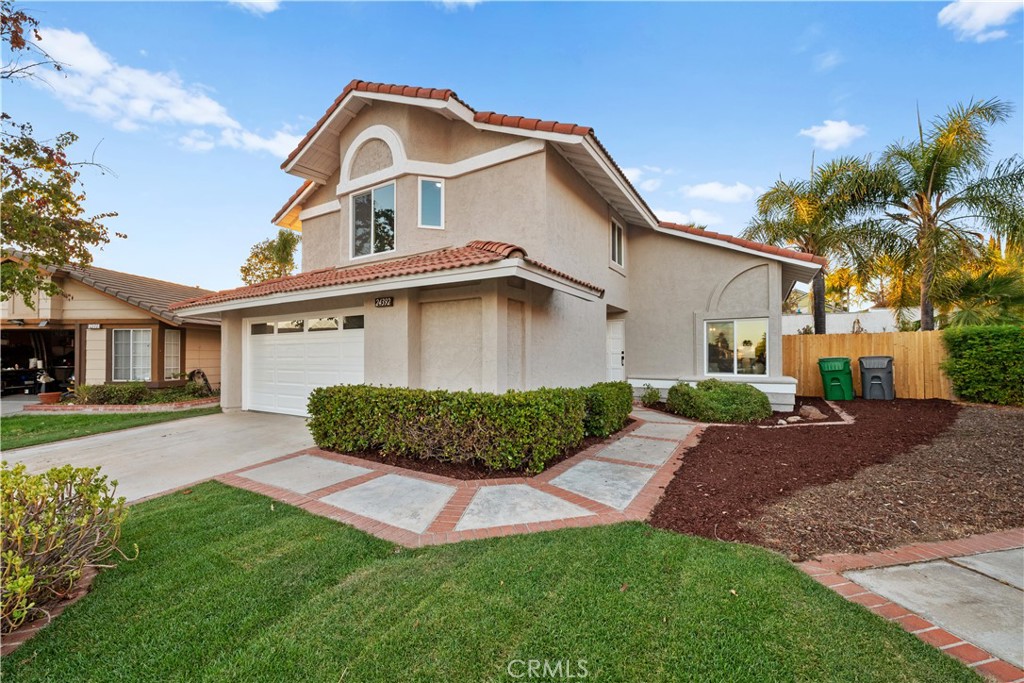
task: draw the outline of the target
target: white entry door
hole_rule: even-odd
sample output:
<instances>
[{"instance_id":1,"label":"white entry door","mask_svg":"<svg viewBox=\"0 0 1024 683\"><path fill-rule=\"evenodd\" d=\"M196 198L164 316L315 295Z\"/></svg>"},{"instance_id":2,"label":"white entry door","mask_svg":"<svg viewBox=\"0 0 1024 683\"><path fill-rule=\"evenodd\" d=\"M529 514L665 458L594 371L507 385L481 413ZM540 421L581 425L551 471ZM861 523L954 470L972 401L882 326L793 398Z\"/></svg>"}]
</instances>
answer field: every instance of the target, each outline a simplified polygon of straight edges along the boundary
<instances>
[{"instance_id":1,"label":"white entry door","mask_svg":"<svg viewBox=\"0 0 1024 683\"><path fill-rule=\"evenodd\" d=\"M626 377L625 368L625 332L624 320L607 320L607 327L606 360L608 381L624 381Z\"/></svg>"},{"instance_id":2,"label":"white entry door","mask_svg":"<svg viewBox=\"0 0 1024 683\"><path fill-rule=\"evenodd\" d=\"M244 409L306 416L309 394L317 387L344 384L359 384L363 382L364 364L363 316L359 314L348 315L339 312L313 316L295 316L285 320L268 320L250 319L246 321L247 355Z\"/></svg>"}]
</instances>

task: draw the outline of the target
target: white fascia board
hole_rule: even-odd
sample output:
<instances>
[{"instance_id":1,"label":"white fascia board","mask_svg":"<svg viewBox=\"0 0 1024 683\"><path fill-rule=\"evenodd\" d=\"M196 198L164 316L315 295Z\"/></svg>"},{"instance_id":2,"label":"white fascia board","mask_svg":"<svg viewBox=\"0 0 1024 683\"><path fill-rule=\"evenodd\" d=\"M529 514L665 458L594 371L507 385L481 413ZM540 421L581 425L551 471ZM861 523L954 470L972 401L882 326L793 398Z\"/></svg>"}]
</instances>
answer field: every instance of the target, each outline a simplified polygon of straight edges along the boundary
<instances>
[{"instance_id":1,"label":"white fascia board","mask_svg":"<svg viewBox=\"0 0 1024 683\"><path fill-rule=\"evenodd\" d=\"M527 263L522 259L506 259L495 263L436 273L417 274L360 283L347 284L229 301L181 309L179 315L197 316L212 313L281 304L306 302L320 299L393 290L469 282L498 278L517 277L593 302L600 298L597 293Z\"/></svg>"},{"instance_id":2,"label":"white fascia board","mask_svg":"<svg viewBox=\"0 0 1024 683\"><path fill-rule=\"evenodd\" d=\"M655 226L655 231L660 233L691 240L718 247L729 249L765 259L775 260L807 273L809 279L823 267L818 264L790 258L780 255L756 250L714 238L706 237L671 229Z\"/></svg>"},{"instance_id":3,"label":"white fascia board","mask_svg":"<svg viewBox=\"0 0 1024 683\"><path fill-rule=\"evenodd\" d=\"M611 159L602 151L598 145L589 138L584 138L583 143L584 148L602 169L606 175L633 206L640 215L647 221L649 226L656 228L659 224L657 218L644 204L634 189L629 186L615 166Z\"/></svg>"},{"instance_id":4,"label":"white fascia board","mask_svg":"<svg viewBox=\"0 0 1024 683\"><path fill-rule=\"evenodd\" d=\"M318 186L316 183L310 183L308 187L301 193L282 211L279 220L273 224L280 226L280 220L284 218L295 206L300 204L311 194L315 191ZM300 212L299 219L302 220L302 216Z\"/></svg>"}]
</instances>

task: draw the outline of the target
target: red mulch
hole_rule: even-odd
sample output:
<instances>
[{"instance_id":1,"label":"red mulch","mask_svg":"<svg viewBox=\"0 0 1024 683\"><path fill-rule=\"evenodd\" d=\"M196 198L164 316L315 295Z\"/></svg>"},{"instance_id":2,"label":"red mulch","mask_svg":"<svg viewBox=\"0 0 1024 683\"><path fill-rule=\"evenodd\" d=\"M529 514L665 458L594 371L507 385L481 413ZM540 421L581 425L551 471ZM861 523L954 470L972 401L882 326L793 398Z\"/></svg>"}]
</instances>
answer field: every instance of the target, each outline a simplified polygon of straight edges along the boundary
<instances>
[{"instance_id":1,"label":"red mulch","mask_svg":"<svg viewBox=\"0 0 1024 683\"><path fill-rule=\"evenodd\" d=\"M840 421L840 418L824 399L817 397L799 397L795 398L794 411L784 412L773 412L771 416L762 420L746 424L769 426L775 426L790 417L800 415L800 409L804 406L811 406L817 409L825 415L825 419L817 421ZM680 417L669 410L665 402L661 401L646 407L652 410L662 412L675 417ZM810 420L801 420L805 422L815 422Z\"/></svg>"},{"instance_id":2,"label":"red mulch","mask_svg":"<svg viewBox=\"0 0 1024 683\"><path fill-rule=\"evenodd\" d=\"M376 449L360 452L346 452L345 455L373 462L460 480L479 480L518 477L531 477L537 474L520 469L516 470L493 470L478 462L444 462L432 458L422 459L406 456L386 456ZM623 436L636 421L630 418L622 429L605 439L598 437L587 437L577 446L550 460L546 464L545 469L549 469L555 465L576 455L597 444L607 441L613 441Z\"/></svg>"},{"instance_id":3,"label":"red mulch","mask_svg":"<svg viewBox=\"0 0 1024 683\"><path fill-rule=\"evenodd\" d=\"M961 407L944 400L856 401L842 402L841 407L856 418L856 424L767 429L755 426L709 427L697 446L686 453L682 464L650 518L652 525L685 533L725 540L761 543L759 536L742 523L757 516L760 511L806 487L820 486L851 477L865 468L887 462L897 455L929 442L952 425Z\"/></svg>"}]
</instances>

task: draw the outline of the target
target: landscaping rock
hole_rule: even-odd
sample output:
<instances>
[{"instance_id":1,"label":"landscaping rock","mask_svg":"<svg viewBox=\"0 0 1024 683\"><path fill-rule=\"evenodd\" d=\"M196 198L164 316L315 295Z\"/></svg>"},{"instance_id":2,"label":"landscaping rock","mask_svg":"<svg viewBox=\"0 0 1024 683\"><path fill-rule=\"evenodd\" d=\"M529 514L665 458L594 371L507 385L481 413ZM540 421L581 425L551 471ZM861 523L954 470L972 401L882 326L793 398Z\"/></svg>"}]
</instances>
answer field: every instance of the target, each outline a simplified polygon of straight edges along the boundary
<instances>
[{"instance_id":1,"label":"landscaping rock","mask_svg":"<svg viewBox=\"0 0 1024 683\"><path fill-rule=\"evenodd\" d=\"M787 423L788 422L784 419L779 419L777 422L778 425L786 425Z\"/></svg>"},{"instance_id":2,"label":"landscaping rock","mask_svg":"<svg viewBox=\"0 0 1024 683\"><path fill-rule=\"evenodd\" d=\"M787 418L786 417L786 422L791 423L796 423L802 421L803 418L799 416L795 415Z\"/></svg>"},{"instance_id":3,"label":"landscaping rock","mask_svg":"<svg viewBox=\"0 0 1024 683\"><path fill-rule=\"evenodd\" d=\"M827 417L824 413L814 406L809 405L805 405L800 408L799 413L801 417L814 421L827 419Z\"/></svg>"}]
</instances>

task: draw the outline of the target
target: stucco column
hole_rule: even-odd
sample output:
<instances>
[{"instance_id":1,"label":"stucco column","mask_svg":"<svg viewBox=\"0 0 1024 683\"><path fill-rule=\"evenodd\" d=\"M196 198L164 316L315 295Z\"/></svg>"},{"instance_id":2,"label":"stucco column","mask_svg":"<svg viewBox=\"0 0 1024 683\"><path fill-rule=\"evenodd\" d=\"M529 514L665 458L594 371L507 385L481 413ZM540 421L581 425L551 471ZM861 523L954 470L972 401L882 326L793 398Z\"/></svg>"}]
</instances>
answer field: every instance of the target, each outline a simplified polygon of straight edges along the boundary
<instances>
[{"instance_id":1,"label":"stucco column","mask_svg":"<svg viewBox=\"0 0 1024 683\"><path fill-rule=\"evenodd\" d=\"M503 297L499 295L497 280L484 281L481 287L482 342L481 365L482 390L489 392L503 392L507 387L507 364L506 315Z\"/></svg>"},{"instance_id":2,"label":"stucco column","mask_svg":"<svg viewBox=\"0 0 1024 683\"><path fill-rule=\"evenodd\" d=\"M243 339L242 314L238 311L226 311L221 314L221 392L220 399L222 411L233 411L240 410L242 406L242 380L243 368L242 349Z\"/></svg>"}]
</instances>

